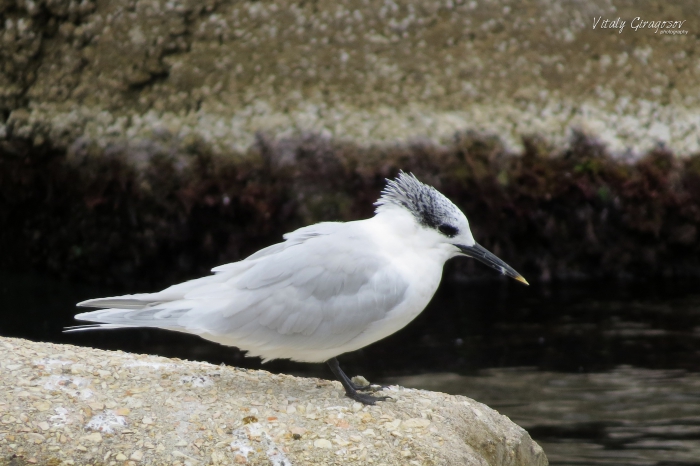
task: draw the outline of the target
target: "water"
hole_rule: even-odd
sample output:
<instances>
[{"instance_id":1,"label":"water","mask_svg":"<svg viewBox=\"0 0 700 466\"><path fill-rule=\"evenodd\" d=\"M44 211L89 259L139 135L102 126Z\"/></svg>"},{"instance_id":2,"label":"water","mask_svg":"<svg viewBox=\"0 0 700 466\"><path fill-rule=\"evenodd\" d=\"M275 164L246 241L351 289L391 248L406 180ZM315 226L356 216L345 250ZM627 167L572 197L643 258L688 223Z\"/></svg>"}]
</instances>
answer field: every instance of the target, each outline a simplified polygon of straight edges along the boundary
<instances>
[{"instance_id":1,"label":"water","mask_svg":"<svg viewBox=\"0 0 700 466\"><path fill-rule=\"evenodd\" d=\"M499 411L527 430L543 448L552 465L700 465L700 375L682 370L658 370L620 366L604 372L578 374L544 371L539 371L535 368L491 369L481 370L478 376L464 376L450 373L397 377L392 382L415 387L469 396Z\"/></svg>"},{"instance_id":2,"label":"water","mask_svg":"<svg viewBox=\"0 0 700 466\"><path fill-rule=\"evenodd\" d=\"M700 291L694 282L667 281L642 283L605 282L523 287L513 281L466 283L453 281L443 284L429 308L404 330L363 350L340 357L341 365L350 374L361 373L374 382L387 382L469 396L502 412L527 430L543 447L553 465L700 465ZM73 334L61 334L62 327L73 325L74 303L84 299L145 290L123 290L76 285L30 275L0 274L0 335L153 354L259 368L260 360L245 358L241 352L178 333L155 330L127 330ZM330 372L322 365L277 361L261 367L271 371L330 378Z\"/></svg>"}]
</instances>

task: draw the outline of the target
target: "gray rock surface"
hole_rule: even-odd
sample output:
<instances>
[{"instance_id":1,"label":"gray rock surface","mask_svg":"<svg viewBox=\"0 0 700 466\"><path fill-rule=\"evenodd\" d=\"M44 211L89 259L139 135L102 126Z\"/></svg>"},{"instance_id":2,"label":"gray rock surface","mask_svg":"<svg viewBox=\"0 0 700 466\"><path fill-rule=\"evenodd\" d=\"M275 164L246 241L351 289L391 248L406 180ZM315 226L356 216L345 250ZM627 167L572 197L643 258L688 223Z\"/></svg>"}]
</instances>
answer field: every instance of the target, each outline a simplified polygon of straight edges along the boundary
<instances>
[{"instance_id":1,"label":"gray rock surface","mask_svg":"<svg viewBox=\"0 0 700 466\"><path fill-rule=\"evenodd\" d=\"M394 386L385 390L395 401L367 407L344 397L339 383L185 361L0 337L0 464L155 464L352 465L548 465L544 452L523 429L495 411L469 398Z\"/></svg>"},{"instance_id":2,"label":"gray rock surface","mask_svg":"<svg viewBox=\"0 0 700 466\"><path fill-rule=\"evenodd\" d=\"M252 144L257 131L277 137L308 131L362 143L387 142L421 138L439 142L457 131L476 130L494 133L511 146L519 146L521 135L536 133L557 144L566 141L573 127L600 137L615 151L644 151L660 141L683 155L700 150L700 63L696 49L700 25L696 1L599 0L565 3L554 0L496 1L444 0L419 3L372 0L296 2L290 0L221 2L216 0L51 0L19 1L4 0L0 2L0 138L23 137L68 148L79 139L95 141L103 147L114 141L146 139L165 134L185 144L193 137L205 139L217 152L242 152ZM633 29L633 21L680 21L685 34L671 35L647 28ZM604 20L625 19L625 28L602 28Z\"/></svg>"}]
</instances>

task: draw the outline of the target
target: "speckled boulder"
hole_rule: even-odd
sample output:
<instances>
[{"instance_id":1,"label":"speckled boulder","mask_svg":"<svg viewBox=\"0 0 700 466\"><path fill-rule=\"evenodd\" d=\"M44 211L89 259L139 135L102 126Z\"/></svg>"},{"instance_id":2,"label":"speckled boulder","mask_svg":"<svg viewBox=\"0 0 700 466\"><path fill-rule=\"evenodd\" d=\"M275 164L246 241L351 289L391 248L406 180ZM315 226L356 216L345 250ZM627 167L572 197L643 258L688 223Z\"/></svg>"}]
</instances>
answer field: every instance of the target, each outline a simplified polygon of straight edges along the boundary
<instances>
[{"instance_id":1,"label":"speckled boulder","mask_svg":"<svg viewBox=\"0 0 700 466\"><path fill-rule=\"evenodd\" d=\"M541 466L549 464L543 451L524 430L491 408L468 398L393 386L384 391L395 400L368 407L344 397L339 383L157 357L105 351L0 337L0 464L126 464L241 464L287 466L296 465L444 465Z\"/></svg>"}]
</instances>

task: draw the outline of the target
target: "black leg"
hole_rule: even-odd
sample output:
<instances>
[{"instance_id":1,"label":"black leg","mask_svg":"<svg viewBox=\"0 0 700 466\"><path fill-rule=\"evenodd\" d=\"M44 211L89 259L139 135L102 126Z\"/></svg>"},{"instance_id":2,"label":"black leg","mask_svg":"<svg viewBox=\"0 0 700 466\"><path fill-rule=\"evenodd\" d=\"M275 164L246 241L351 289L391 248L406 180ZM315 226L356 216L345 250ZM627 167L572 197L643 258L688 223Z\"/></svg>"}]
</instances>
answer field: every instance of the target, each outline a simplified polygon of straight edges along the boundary
<instances>
[{"instance_id":1,"label":"black leg","mask_svg":"<svg viewBox=\"0 0 700 466\"><path fill-rule=\"evenodd\" d=\"M377 397L365 394L358 393L358 390L367 389L367 387L357 387L341 369L336 358L333 358L327 361L327 363L333 373L346 390L346 396L364 404L373 405L378 401L383 401L391 398L390 397L384 396Z\"/></svg>"}]
</instances>

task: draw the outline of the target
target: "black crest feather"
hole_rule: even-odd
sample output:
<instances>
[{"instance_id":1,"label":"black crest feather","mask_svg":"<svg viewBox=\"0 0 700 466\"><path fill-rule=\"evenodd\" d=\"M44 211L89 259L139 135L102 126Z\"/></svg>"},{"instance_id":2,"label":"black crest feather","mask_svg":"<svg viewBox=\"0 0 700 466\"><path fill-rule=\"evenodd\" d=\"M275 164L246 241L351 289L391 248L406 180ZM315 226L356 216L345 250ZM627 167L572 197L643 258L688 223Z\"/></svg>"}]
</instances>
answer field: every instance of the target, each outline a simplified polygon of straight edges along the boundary
<instances>
[{"instance_id":1,"label":"black crest feather","mask_svg":"<svg viewBox=\"0 0 700 466\"><path fill-rule=\"evenodd\" d=\"M421 182L412 174L401 171L394 180L387 180L387 184L375 205L377 213L385 206L394 205L402 207L411 212L422 225L436 229L445 224L454 225L461 214L459 210L451 201L434 188Z\"/></svg>"}]
</instances>

